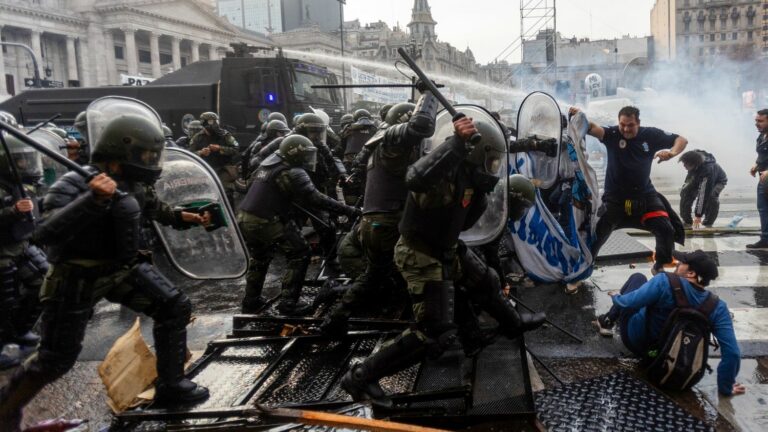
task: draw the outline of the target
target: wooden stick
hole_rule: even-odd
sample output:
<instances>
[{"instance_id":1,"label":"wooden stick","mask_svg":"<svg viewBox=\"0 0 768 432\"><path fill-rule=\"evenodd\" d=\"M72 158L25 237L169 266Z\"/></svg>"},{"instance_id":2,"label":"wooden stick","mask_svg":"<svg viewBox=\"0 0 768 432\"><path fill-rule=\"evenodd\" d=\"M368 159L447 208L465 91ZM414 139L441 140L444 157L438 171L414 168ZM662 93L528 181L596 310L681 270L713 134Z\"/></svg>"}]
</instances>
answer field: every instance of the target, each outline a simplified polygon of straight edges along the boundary
<instances>
[{"instance_id":1,"label":"wooden stick","mask_svg":"<svg viewBox=\"0 0 768 432\"><path fill-rule=\"evenodd\" d=\"M276 408L272 409L259 406L258 409L265 415L272 417L277 417L295 420L304 424L328 426L346 427L364 430L380 432L445 432L444 430L388 421L355 417L324 412L283 408Z\"/></svg>"}]
</instances>

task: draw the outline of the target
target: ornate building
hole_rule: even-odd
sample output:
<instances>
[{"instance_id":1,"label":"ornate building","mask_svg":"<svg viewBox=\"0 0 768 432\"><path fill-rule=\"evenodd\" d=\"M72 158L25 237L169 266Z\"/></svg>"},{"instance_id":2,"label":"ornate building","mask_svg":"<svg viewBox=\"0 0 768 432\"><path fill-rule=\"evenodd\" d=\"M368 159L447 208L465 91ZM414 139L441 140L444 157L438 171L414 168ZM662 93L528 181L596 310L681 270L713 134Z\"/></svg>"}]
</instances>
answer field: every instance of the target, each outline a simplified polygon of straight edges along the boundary
<instances>
[{"instance_id":1,"label":"ornate building","mask_svg":"<svg viewBox=\"0 0 768 432\"><path fill-rule=\"evenodd\" d=\"M358 20L345 22L344 27L346 49L352 52L353 56L388 62L398 59L397 49L403 47L413 55L419 65L429 72L451 76L475 78L477 74L478 66L470 49L460 50L446 42L439 41L435 29L437 23L432 17L430 8L427 0L414 0L411 19L407 26L410 31L406 32L398 27L392 29L384 22L371 23L363 26Z\"/></svg>"},{"instance_id":2,"label":"ornate building","mask_svg":"<svg viewBox=\"0 0 768 432\"><path fill-rule=\"evenodd\" d=\"M749 60L768 54L768 2L764 0L657 0L651 12L651 31L655 41L656 58L672 60L678 58L698 61L723 57L733 60Z\"/></svg>"},{"instance_id":3,"label":"ornate building","mask_svg":"<svg viewBox=\"0 0 768 432\"><path fill-rule=\"evenodd\" d=\"M232 42L245 42L252 45L268 46L272 44L263 35L239 30L214 13L211 1L191 0L126 0L122 1L102 0L0 0L0 40L28 45L37 56L40 77L50 85L80 86L119 85L126 76L156 78L198 60L217 59L224 55ZM26 88L34 74L32 62L28 53L23 49L11 46L3 46L0 56L0 98L17 93Z\"/></svg>"}]
</instances>

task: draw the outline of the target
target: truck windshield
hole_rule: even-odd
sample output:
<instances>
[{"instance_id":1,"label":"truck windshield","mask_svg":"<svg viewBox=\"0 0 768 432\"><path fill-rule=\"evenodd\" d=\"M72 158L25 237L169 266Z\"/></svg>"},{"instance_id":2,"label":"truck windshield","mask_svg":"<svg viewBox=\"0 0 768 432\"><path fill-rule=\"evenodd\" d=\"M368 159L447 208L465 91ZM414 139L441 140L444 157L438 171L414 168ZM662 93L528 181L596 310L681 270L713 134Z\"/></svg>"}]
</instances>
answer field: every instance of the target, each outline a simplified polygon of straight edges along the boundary
<instances>
[{"instance_id":1,"label":"truck windshield","mask_svg":"<svg viewBox=\"0 0 768 432\"><path fill-rule=\"evenodd\" d=\"M299 70L295 70L294 92L297 99L303 101L309 102L334 103L331 91L331 89L322 89L312 88L313 85L329 84L324 76L315 74Z\"/></svg>"}]
</instances>

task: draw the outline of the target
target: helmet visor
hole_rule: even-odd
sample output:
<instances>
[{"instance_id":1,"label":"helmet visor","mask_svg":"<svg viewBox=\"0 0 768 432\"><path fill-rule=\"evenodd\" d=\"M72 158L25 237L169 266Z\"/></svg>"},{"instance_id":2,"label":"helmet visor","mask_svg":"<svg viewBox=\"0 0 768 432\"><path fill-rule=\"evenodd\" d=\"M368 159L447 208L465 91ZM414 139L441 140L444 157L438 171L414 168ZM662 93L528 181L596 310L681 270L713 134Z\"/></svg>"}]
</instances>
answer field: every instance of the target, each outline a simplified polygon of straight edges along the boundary
<instances>
[{"instance_id":1,"label":"helmet visor","mask_svg":"<svg viewBox=\"0 0 768 432\"><path fill-rule=\"evenodd\" d=\"M141 148L143 147L132 147L130 153L130 163L134 165L143 167L154 170L158 170L162 169L163 159L163 147L159 147L154 149Z\"/></svg>"},{"instance_id":2,"label":"helmet visor","mask_svg":"<svg viewBox=\"0 0 768 432\"><path fill-rule=\"evenodd\" d=\"M503 154L494 150L486 152L484 164L484 168L487 173L493 175L500 175L500 171L502 167Z\"/></svg>"},{"instance_id":3,"label":"helmet visor","mask_svg":"<svg viewBox=\"0 0 768 432\"><path fill-rule=\"evenodd\" d=\"M302 165L305 170L312 172L314 172L316 167L317 161L317 149L314 147L310 147L303 150L303 161Z\"/></svg>"},{"instance_id":4,"label":"helmet visor","mask_svg":"<svg viewBox=\"0 0 768 432\"><path fill-rule=\"evenodd\" d=\"M91 143L99 143L102 133L109 122L119 116L127 114L134 114L149 119L160 128L162 126L160 118L156 111L151 107L145 103L131 98L119 96L107 96L95 100L89 105L86 111L88 132L88 141ZM92 145L90 150L92 154L97 146Z\"/></svg>"},{"instance_id":5,"label":"helmet visor","mask_svg":"<svg viewBox=\"0 0 768 432\"><path fill-rule=\"evenodd\" d=\"M326 143L327 129L325 125L312 124L308 124L306 127L307 138L308 138L314 143Z\"/></svg>"}]
</instances>

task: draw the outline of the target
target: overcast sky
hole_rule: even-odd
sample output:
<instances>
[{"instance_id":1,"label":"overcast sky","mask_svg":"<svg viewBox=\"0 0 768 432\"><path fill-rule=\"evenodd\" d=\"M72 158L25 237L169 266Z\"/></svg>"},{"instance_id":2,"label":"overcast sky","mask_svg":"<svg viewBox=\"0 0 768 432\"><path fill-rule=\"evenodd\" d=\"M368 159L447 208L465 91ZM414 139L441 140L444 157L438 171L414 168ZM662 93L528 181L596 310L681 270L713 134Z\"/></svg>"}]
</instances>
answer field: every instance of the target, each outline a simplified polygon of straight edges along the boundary
<instances>
[{"instance_id":1,"label":"overcast sky","mask_svg":"<svg viewBox=\"0 0 768 432\"><path fill-rule=\"evenodd\" d=\"M511 43L520 37L519 0L429 0L432 16L437 22L436 31L438 38L463 50L468 46L472 49L477 61L482 64L492 61ZM655 0L562 0L557 3L557 28L563 37L579 36L592 39L615 38L627 34L634 36L645 36L650 34L650 12ZM404 28L410 20L414 0L347 0L345 11L345 21L360 19L362 24L383 20L392 27L398 23ZM507 58L509 62L519 61L519 50ZM530 0L535 4L540 0Z\"/></svg>"}]
</instances>

